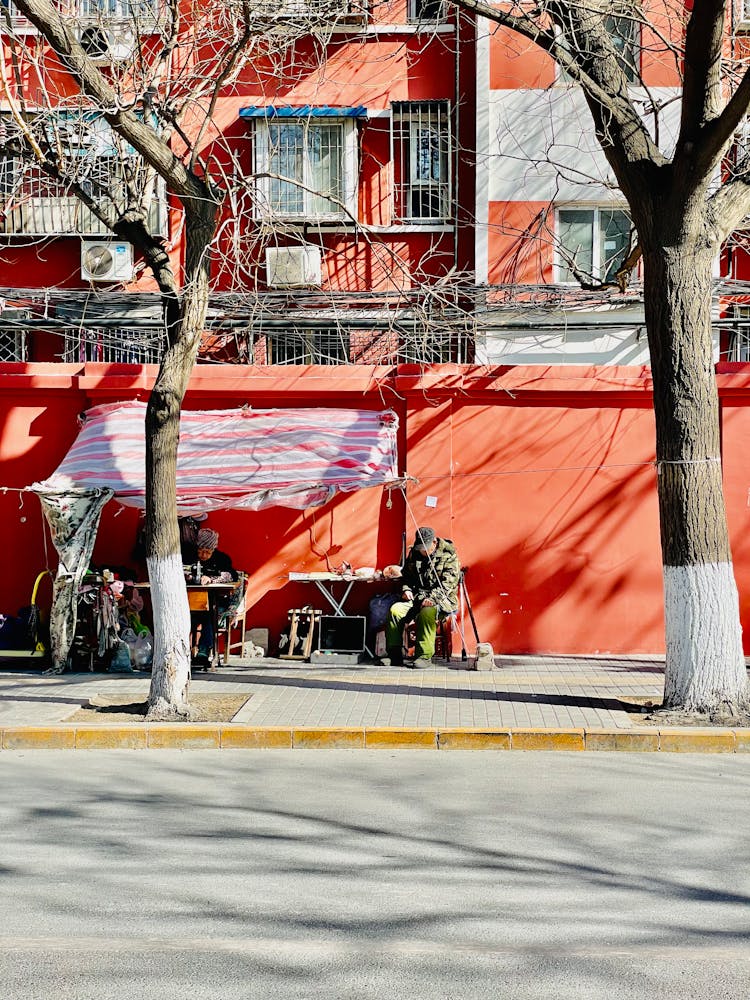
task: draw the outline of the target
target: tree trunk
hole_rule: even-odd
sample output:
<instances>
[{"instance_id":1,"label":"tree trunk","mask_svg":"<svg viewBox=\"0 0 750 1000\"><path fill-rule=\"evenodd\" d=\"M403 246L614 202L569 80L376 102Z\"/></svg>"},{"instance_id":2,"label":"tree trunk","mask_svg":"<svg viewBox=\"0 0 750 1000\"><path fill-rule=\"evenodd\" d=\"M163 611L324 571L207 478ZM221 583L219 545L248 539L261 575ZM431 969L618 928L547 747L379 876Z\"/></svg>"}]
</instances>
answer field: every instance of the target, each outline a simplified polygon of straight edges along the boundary
<instances>
[{"instance_id":1,"label":"tree trunk","mask_svg":"<svg viewBox=\"0 0 750 1000\"><path fill-rule=\"evenodd\" d=\"M683 243L644 249L644 293L654 389L658 494L664 581L666 650L665 705L699 713L726 712L737 713L748 709L748 685L742 648L737 589L733 573L723 495L718 397L712 356L711 319L711 277L715 248L703 243Z\"/></svg>"},{"instance_id":2,"label":"tree trunk","mask_svg":"<svg viewBox=\"0 0 750 1000\"><path fill-rule=\"evenodd\" d=\"M147 408L146 423L146 550L154 619L154 650L148 719L176 719L188 716L190 669L190 619L177 523L176 473L180 412L188 381L197 356L207 311L209 283L209 250L215 229L216 206L207 201L188 210L186 216L185 286L179 310L174 317L174 300L166 300L168 344Z\"/></svg>"}]
</instances>

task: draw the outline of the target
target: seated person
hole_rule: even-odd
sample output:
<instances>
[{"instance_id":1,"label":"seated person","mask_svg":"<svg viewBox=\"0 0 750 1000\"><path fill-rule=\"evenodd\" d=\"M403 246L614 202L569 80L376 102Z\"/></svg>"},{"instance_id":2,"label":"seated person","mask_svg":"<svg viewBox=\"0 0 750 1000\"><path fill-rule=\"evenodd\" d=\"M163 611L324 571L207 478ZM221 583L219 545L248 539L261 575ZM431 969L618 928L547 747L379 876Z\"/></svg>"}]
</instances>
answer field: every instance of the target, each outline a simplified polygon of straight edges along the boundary
<instances>
[{"instance_id":1,"label":"seated person","mask_svg":"<svg viewBox=\"0 0 750 1000\"><path fill-rule=\"evenodd\" d=\"M389 611L386 627L387 656L380 661L387 665L402 665L402 640L404 625L411 620L416 620L416 642L414 663L408 665L418 669L428 667L434 654L438 621L455 612L458 605L458 588L460 577L460 563L452 540L439 538L431 527L417 529L414 544L407 557L401 574L402 584L402 601L393 604Z\"/></svg>"},{"instance_id":2,"label":"seated person","mask_svg":"<svg viewBox=\"0 0 750 1000\"><path fill-rule=\"evenodd\" d=\"M209 528L203 528L198 531L196 540L197 556L201 569L200 582L204 584L233 582L239 580L239 575L233 567L231 559L227 554L217 549L219 536L217 532Z\"/></svg>"},{"instance_id":3,"label":"seated person","mask_svg":"<svg viewBox=\"0 0 750 1000\"><path fill-rule=\"evenodd\" d=\"M215 583L231 583L239 580L239 574L234 568L230 557L225 553L217 549L219 534L210 528L203 528L198 531L196 541L198 563L200 564L200 583L204 585ZM191 642L191 649L193 664L210 668L212 658L215 652L214 645L215 639L211 612L190 612L193 623ZM223 610L220 598L216 597L219 614ZM224 598L224 604L228 604L228 594Z\"/></svg>"}]
</instances>

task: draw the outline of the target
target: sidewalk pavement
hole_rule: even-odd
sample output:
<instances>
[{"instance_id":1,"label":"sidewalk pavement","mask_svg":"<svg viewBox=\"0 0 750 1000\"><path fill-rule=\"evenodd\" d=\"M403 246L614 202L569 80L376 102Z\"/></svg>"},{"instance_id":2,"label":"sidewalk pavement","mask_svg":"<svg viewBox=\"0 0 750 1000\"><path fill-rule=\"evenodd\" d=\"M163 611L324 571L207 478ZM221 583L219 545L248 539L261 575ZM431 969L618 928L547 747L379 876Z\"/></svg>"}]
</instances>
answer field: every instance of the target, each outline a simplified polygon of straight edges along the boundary
<instances>
[{"instance_id":1,"label":"sidewalk pavement","mask_svg":"<svg viewBox=\"0 0 750 1000\"><path fill-rule=\"evenodd\" d=\"M505 749L750 751L750 729L644 726L640 705L660 702L663 688L663 658L634 657L498 656L493 671L466 670L459 659L424 670L363 665L355 667L321 666L275 659L231 663L210 674L195 673L190 687L194 693L247 694L249 698L231 722L219 724L118 724L69 722L70 717L94 695L134 695L134 701L146 699L150 681L149 674L78 673L47 677L27 659L13 665L0 661L0 735L3 749L29 747L343 747L408 747Z\"/></svg>"}]
</instances>

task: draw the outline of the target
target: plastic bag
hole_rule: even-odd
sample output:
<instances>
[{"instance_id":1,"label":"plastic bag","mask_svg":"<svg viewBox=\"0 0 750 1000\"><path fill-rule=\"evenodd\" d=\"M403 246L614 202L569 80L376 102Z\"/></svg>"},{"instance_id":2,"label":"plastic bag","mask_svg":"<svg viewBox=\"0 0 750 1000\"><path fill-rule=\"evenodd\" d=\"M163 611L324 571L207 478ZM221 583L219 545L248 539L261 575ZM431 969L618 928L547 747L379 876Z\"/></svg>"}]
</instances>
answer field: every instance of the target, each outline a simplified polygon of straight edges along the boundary
<instances>
[{"instance_id":1,"label":"plastic bag","mask_svg":"<svg viewBox=\"0 0 750 1000\"><path fill-rule=\"evenodd\" d=\"M121 633L120 638L127 644L129 651L131 663L135 663L135 649L138 637L136 633L133 629L128 627L123 629Z\"/></svg>"},{"instance_id":2,"label":"plastic bag","mask_svg":"<svg viewBox=\"0 0 750 1000\"><path fill-rule=\"evenodd\" d=\"M134 665L138 668L142 669L148 667L152 664L153 656L153 642L151 634L143 632L137 636L134 649Z\"/></svg>"},{"instance_id":3,"label":"plastic bag","mask_svg":"<svg viewBox=\"0 0 750 1000\"><path fill-rule=\"evenodd\" d=\"M129 650L127 644L121 639L117 641L110 664L108 668L109 672L132 672Z\"/></svg>"}]
</instances>

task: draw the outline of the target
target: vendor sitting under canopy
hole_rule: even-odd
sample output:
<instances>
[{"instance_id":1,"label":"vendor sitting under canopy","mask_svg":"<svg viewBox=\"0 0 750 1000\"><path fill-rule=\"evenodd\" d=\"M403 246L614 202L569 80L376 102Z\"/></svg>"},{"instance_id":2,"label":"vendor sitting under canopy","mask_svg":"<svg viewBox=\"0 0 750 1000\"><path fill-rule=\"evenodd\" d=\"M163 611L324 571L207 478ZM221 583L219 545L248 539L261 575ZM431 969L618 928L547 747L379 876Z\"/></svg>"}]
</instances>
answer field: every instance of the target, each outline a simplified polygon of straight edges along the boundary
<instances>
[{"instance_id":1,"label":"vendor sitting under canopy","mask_svg":"<svg viewBox=\"0 0 750 1000\"><path fill-rule=\"evenodd\" d=\"M215 530L203 527L198 531L196 541L200 583L206 585L213 583L231 583L239 580L239 575L233 566L230 556L217 548L219 536ZM206 611L192 611L191 616L192 623L191 636L191 657L193 665L210 669L215 652L215 637L211 612ZM219 614L227 608L228 598L218 605Z\"/></svg>"},{"instance_id":2,"label":"vendor sitting under canopy","mask_svg":"<svg viewBox=\"0 0 750 1000\"><path fill-rule=\"evenodd\" d=\"M238 580L238 573L233 567L231 559L227 554L217 548L219 536L217 531L207 528L203 528L198 531L196 543L198 561L200 565L200 580L201 584L217 583L228 583Z\"/></svg>"}]
</instances>

